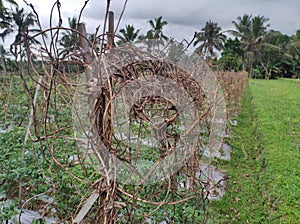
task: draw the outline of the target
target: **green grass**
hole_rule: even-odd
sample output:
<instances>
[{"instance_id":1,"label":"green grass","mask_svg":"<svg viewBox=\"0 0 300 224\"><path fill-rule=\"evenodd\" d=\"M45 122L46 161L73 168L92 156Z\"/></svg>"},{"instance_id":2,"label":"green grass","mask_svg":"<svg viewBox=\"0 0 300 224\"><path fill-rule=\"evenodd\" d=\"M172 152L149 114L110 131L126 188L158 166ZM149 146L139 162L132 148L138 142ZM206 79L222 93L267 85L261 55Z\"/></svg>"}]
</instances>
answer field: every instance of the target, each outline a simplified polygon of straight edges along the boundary
<instances>
[{"instance_id":1,"label":"green grass","mask_svg":"<svg viewBox=\"0 0 300 224\"><path fill-rule=\"evenodd\" d=\"M232 137L229 142L233 147L233 159L229 162L221 162L220 166L227 171L230 177L225 197L221 200L212 202L210 207L211 213L211 220L215 223L299 223L300 217L300 153L299 149L300 137L300 86L293 80L279 79L281 80L250 80L249 85L246 89L243 100L243 108L238 118L238 126L232 129Z\"/></svg>"},{"instance_id":2,"label":"green grass","mask_svg":"<svg viewBox=\"0 0 300 224\"><path fill-rule=\"evenodd\" d=\"M300 152L299 148L300 138L300 86L293 80L280 79L271 81L257 80L250 82L255 104L258 123L258 130L260 141L264 147L263 154L265 165L264 171L261 177L261 180L264 187L263 191L263 195L266 201L264 207L268 212L268 221L275 223L299 223L300 215Z\"/></svg>"}]
</instances>

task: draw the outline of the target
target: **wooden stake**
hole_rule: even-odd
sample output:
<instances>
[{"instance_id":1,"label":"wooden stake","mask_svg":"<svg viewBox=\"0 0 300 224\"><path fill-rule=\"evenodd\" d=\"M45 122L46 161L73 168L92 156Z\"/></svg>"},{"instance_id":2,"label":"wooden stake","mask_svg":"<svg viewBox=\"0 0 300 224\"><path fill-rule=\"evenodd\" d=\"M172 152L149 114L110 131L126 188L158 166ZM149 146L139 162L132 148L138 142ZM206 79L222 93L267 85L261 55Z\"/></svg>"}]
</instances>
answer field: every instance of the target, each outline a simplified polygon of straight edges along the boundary
<instances>
[{"instance_id":1,"label":"wooden stake","mask_svg":"<svg viewBox=\"0 0 300 224\"><path fill-rule=\"evenodd\" d=\"M87 37L86 27L84 23L79 23L78 26L78 31L81 33L80 38L80 45L82 50L83 56L83 60L86 65L86 66L92 63L93 62L93 58L90 52L89 43ZM87 70L86 71L87 81L92 79L93 78L94 78L92 73Z\"/></svg>"},{"instance_id":2,"label":"wooden stake","mask_svg":"<svg viewBox=\"0 0 300 224\"><path fill-rule=\"evenodd\" d=\"M108 24L109 22L108 27L109 25L108 30L108 34L107 41L108 39L109 48L111 48L115 47L114 40L114 13L111 11L109 11L108 16Z\"/></svg>"}]
</instances>

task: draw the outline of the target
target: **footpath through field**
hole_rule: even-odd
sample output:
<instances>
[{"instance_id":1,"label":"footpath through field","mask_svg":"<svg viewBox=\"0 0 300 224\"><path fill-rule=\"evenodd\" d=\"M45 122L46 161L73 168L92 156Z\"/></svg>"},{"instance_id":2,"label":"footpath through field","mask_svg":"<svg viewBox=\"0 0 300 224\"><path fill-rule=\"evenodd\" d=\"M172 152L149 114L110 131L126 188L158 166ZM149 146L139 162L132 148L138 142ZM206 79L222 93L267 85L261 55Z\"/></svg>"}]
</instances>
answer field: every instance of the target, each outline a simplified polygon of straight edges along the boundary
<instances>
[{"instance_id":1,"label":"footpath through field","mask_svg":"<svg viewBox=\"0 0 300 224\"><path fill-rule=\"evenodd\" d=\"M232 138L228 141L233 147L232 161L224 162L220 161L220 166L225 169L230 177L225 197L219 201L215 201L211 203L211 221L214 223L300 223L300 111L300 84L294 80L281 79L277 80L249 80L249 84L245 92L243 100L243 107L238 119L238 126L232 128Z\"/></svg>"}]
</instances>

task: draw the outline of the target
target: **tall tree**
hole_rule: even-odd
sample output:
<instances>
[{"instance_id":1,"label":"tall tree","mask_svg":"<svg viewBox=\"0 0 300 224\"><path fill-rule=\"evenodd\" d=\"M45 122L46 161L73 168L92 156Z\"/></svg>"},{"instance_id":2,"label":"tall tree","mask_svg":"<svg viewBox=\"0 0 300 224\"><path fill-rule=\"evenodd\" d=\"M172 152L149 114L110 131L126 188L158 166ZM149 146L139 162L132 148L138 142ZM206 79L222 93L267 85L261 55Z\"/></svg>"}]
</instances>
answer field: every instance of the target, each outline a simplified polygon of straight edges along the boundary
<instances>
[{"instance_id":1,"label":"tall tree","mask_svg":"<svg viewBox=\"0 0 300 224\"><path fill-rule=\"evenodd\" d=\"M201 43L199 47L197 47L195 51L199 54L208 59L216 56L215 49L219 51L223 49L224 47L224 43L226 39L226 35L222 33L222 31L221 27L219 27L217 23L215 23L210 20L206 22L205 27L201 29L201 32L197 33L196 39L193 46L197 46L200 42Z\"/></svg>"},{"instance_id":2,"label":"tall tree","mask_svg":"<svg viewBox=\"0 0 300 224\"><path fill-rule=\"evenodd\" d=\"M218 61L219 66L224 70L226 70L233 71L231 70L237 71L241 69L242 63L242 59L244 51L242 49L240 41L236 38L234 40L230 38L225 42L221 55L221 57Z\"/></svg>"},{"instance_id":3,"label":"tall tree","mask_svg":"<svg viewBox=\"0 0 300 224\"><path fill-rule=\"evenodd\" d=\"M12 32L13 32L12 25L12 19L11 14L5 6L3 0L0 0L0 36L2 40L3 44L4 42L6 37ZM3 47L3 45L0 45L1 50L0 52L1 62L4 73L5 75L7 72L7 70L5 61L5 57L3 53L5 49L2 49ZM7 0L6 2L12 5L18 6L17 5L17 3L13 0Z\"/></svg>"},{"instance_id":4,"label":"tall tree","mask_svg":"<svg viewBox=\"0 0 300 224\"><path fill-rule=\"evenodd\" d=\"M286 47L289 41L289 37L288 36L283 34L278 31L271 30L266 33L266 34L256 57L256 63L259 69L260 66L260 74L264 74L265 79L273 78L277 77L281 74L287 73L284 65L288 58L286 53Z\"/></svg>"},{"instance_id":5,"label":"tall tree","mask_svg":"<svg viewBox=\"0 0 300 224\"><path fill-rule=\"evenodd\" d=\"M13 0L7 0L3 1L5 0L0 0L0 10L5 9L6 9L4 5L5 3L3 2L6 2L13 5L17 6L17 3Z\"/></svg>"},{"instance_id":6,"label":"tall tree","mask_svg":"<svg viewBox=\"0 0 300 224\"><path fill-rule=\"evenodd\" d=\"M289 57L287 61L286 61L288 66L290 67L290 73L292 73L292 76L300 77L300 30L297 30L295 34L291 36L288 43L286 47L286 51L288 56Z\"/></svg>"},{"instance_id":7,"label":"tall tree","mask_svg":"<svg viewBox=\"0 0 300 224\"><path fill-rule=\"evenodd\" d=\"M253 73L253 65L256 54L261 45L265 35L268 27L270 26L270 25L266 23L270 20L269 19L264 17L265 16L258 16L252 17L252 15L249 15L245 14L242 17L238 17L237 20L232 22L236 29L231 31L234 36L239 37L244 49L246 56L248 59L248 67L249 77L252 77Z\"/></svg>"},{"instance_id":8,"label":"tall tree","mask_svg":"<svg viewBox=\"0 0 300 224\"><path fill-rule=\"evenodd\" d=\"M154 19L154 22L153 20L149 20L148 23L150 24L151 28L147 33L146 38L149 39L166 40L168 40L168 37L163 34L163 27L167 25L168 23L168 22L163 20L162 17L162 16L159 17Z\"/></svg>"},{"instance_id":9,"label":"tall tree","mask_svg":"<svg viewBox=\"0 0 300 224\"><path fill-rule=\"evenodd\" d=\"M122 36L126 42L131 42L135 41L138 37L138 35L140 31L139 28L137 31L133 25L126 25L125 28L120 29L120 32Z\"/></svg>"},{"instance_id":10,"label":"tall tree","mask_svg":"<svg viewBox=\"0 0 300 224\"><path fill-rule=\"evenodd\" d=\"M77 23L77 18L75 17L71 17L73 18L68 17L68 26L69 26L62 34L59 45L63 48L59 49L61 50L59 54L62 59L67 59L66 63L63 63L63 69L65 73L67 68L68 73L69 72L70 72L74 66L71 62L70 64L70 59L75 52L78 48L79 44L79 40L78 36L76 32L78 24ZM90 39L91 37L94 42L95 34L89 36Z\"/></svg>"},{"instance_id":11,"label":"tall tree","mask_svg":"<svg viewBox=\"0 0 300 224\"><path fill-rule=\"evenodd\" d=\"M76 46L77 37L77 33L73 31L77 29L77 18L75 17L71 17L73 18L68 17L68 24L69 28L62 33L62 37L60 41L60 45L63 47L63 51L61 52L63 55L67 55L71 52L73 52Z\"/></svg>"},{"instance_id":12,"label":"tall tree","mask_svg":"<svg viewBox=\"0 0 300 224\"><path fill-rule=\"evenodd\" d=\"M245 14L241 17L237 17L237 21L232 21L232 22L236 29L236 31L233 30L232 33L236 36L240 37L243 36L244 33L249 32L247 31L251 25L252 15Z\"/></svg>"},{"instance_id":13,"label":"tall tree","mask_svg":"<svg viewBox=\"0 0 300 224\"><path fill-rule=\"evenodd\" d=\"M24 8L19 9L17 6L14 11L12 13L13 31L17 31L16 32L14 43L15 44L21 43L30 33L35 33L40 32L40 29L32 28L33 27L37 24L37 20L35 15L32 13L26 13L24 10ZM34 39L30 39L31 42L35 43L39 43L38 41ZM26 44L25 41L24 44Z\"/></svg>"},{"instance_id":14,"label":"tall tree","mask_svg":"<svg viewBox=\"0 0 300 224\"><path fill-rule=\"evenodd\" d=\"M41 31L39 28L35 28L35 26L38 22L35 15L32 13L28 13L24 11L24 8L19 9L17 6L13 12L12 10L12 24L13 30L15 34L15 39L12 45L11 44L11 49L15 57L18 58L21 66L22 74L23 72L23 60L27 57L26 50L30 44L30 49L40 44L40 43L37 39L33 38L28 38L32 35Z\"/></svg>"}]
</instances>

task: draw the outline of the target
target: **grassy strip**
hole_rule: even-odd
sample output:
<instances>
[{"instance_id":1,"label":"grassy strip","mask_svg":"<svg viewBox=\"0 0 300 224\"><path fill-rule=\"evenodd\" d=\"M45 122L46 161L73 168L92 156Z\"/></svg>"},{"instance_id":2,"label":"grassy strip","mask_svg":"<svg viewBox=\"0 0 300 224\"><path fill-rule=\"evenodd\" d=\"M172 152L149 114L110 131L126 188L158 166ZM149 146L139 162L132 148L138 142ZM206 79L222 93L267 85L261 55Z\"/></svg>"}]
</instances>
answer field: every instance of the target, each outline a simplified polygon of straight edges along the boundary
<instances>
[{"instance_id":1,"label":"grassy strip","mask_svg":"<svg viewBox=\"0 0 300 224\"><path fill-rule=\"evenodd\" d=\"M300 136L300 85L294 80L290 80L282 79L269 81L261 80L251 80L250 83L253 94L257 117L257 122L259 138L264 147L263 156L265 162L264 167L264 171L261 176L261 181L263 185L263 196L265 200L264 210L268 212L267 217L268 222L273 223L299 223L300 217L300 152L299 148Z\"/></svg>"},{"instance_id":2,"label":"grassy strip","mask_svg":"<svg viewBox=\"0 0 300 224\"><path fill-rule=\"evenodd\" d=\"M300 131L300 87L295 80L288 80L283 79L270 81L262 80L250 80L243 99L243 108L238 118L238 126L232 129L232 138L229 142L233 147L233 156L231 161L227 162L220 162L220 166L226 170L231 178L228 183L227 192L224 198L219 201L213 201L211 204L211 219L213 223L299 223L300 217L300 153L299 149Z\"/></svg>"},{"instance_id":3,"label":"grassy strip","mask_svg":"<svg viewBox=\"0 0 300 224\"><path fill-rule=\"evenodd\" d=\"M220 161L219 167L226 170L230 178L227 185L227 192L221 201L212 201L210 207L211 223L265 223L266 212L264 210L264 200L260 192L262 187L260 180L260 174L263 163L259 143L256 138L256 120L254 116L252 101L252 96L249 88L247 85L243 99L243 108L237 120L238 122L238 126L232 128L232 137L229 141L233 148L233 153L231 161L228 162Z\"/></svg>"}]
</instances>

